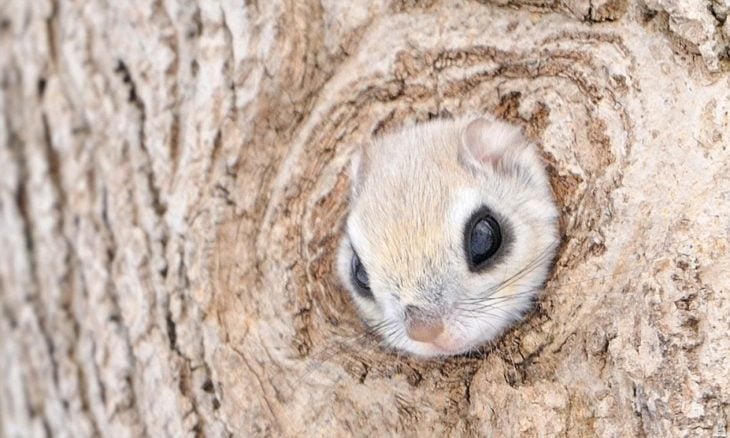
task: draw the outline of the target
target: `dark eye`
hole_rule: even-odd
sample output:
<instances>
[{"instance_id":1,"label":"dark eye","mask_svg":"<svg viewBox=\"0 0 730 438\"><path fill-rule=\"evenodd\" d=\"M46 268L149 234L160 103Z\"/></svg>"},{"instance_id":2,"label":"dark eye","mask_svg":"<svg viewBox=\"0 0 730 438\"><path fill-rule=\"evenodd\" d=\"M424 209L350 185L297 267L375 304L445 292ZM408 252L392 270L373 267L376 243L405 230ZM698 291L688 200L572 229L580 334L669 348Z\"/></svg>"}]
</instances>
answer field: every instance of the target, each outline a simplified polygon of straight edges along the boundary
<instances>
[{"instance_id":1,"label":"dark eye","mask_svg":"<svg viewBox=\"0 0 730 438\"><path fill-rule=\"evenodd\" d=\"M499 249L502 243L502 236L499 224L489 213L487 209L482 209L475 213L468 223L465 235L465 242L467 258L469 266L472 271L479 271L486 263Z\"/></svg>"},{"instance_id":2,"label":"dark eye","mask_svg":"<svg viewBox=\"0 0 730 438\"><path fill-rule=\"evenodd\" d=\"M353 255L351 263L351 274L352 280L358 292L365 298L374 299L373 295L370 289L368 275L356 252L353 249Z\"/></svg>"}]
</instances>

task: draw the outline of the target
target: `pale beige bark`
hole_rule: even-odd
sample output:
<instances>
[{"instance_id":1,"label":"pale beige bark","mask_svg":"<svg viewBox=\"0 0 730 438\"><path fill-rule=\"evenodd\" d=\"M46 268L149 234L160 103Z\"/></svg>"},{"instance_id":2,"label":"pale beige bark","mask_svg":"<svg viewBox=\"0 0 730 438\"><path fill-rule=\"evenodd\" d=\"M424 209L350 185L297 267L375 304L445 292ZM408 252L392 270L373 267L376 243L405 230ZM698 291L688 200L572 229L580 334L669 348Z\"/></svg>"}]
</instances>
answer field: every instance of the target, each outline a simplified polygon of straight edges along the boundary
<instances>
[{"instance_id":1,"label":"pale beige bark","mask_svg":"<svg viewBox=\"0 0 730 438\"><path fill-rule=\"evenodd\" d=\"M730 244L730 25L728 0L629 0L359 1L3 0L0 11L0 436L172 436L414 435L551 436L726 436L730 413L730 289L728 252ZM363 330L333 273L333 252L347 207L347 160L358 142L406 121L482 109L523 125L542 146L562 209L563 243L556 268L537 310L484 356L425 362L384 352Z\"/></svg>"}]
</instances>

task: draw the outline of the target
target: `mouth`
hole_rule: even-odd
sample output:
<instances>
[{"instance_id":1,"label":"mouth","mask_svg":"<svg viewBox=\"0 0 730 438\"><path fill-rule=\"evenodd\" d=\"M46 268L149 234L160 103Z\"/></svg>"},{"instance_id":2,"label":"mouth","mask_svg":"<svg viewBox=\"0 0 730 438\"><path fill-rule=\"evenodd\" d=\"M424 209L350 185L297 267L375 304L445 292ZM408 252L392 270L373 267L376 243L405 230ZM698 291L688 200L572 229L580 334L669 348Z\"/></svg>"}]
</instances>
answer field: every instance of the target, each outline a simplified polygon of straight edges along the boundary
<instances>
[{"instance_id":1,"label":"mouth","mask_svg":"<svg viewBox=\"0 0 730 438\"><path fill-rule=\"evenodd\" d=\"M435 347L435 351L436 355L443 356L456 356L462 354L466 352L466 349L446 349L438 347Z\"/></svg>"},{"instance_id":2,"label":"mouth","mask_svg":"<svg viewBox=\"0 0 730 438\"><path fill-rule=\"evenodd\" d=\"M417 351L413 351L416 355L424 357L433 357L458 356L467 353L468 349L467 347L455 348L446 348L437 346L433 344L420 343L423 347L418 349Z\"/></svg>"},{"instance_id":3,"label":"mouth","mask_svg":"<svg viewBox=\"0 0 730 438\"><path fill-rule=\"evenodd\" d=\"M440 336L440 337L430 342L425 342L411 341L419 347L420 352L416 353L425 356L453 356L467 353L470 349L470 344L462 341L457 341L447 336Z\"/></svg>"}]
</instances>

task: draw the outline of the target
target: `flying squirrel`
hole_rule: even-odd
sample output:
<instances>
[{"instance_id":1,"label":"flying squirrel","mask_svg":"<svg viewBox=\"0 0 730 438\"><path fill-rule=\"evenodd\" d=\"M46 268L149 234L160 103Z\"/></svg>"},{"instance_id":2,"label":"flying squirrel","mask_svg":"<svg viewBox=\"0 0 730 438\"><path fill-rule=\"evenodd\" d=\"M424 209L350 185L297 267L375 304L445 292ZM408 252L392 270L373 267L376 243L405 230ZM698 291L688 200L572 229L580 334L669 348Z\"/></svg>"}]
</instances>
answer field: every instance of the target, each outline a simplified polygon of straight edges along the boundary
<instances>
[{"instance_id":1,"label":"flying squirrel","mask_svg":"<svg viewBox=\"0 0 730 438\"><path fill-rule=\"evenodd\" d=\"M438 119L402 128L396 132L375 139L359 148L352 159L350 208L337 259L338 273L365 324L382 339L385 345L421 357L450 356L476 351L522 319L543 289L559 242L558 212L545 168L535 148L518 127L485 114Z\"/></svg>"}]
</instances>

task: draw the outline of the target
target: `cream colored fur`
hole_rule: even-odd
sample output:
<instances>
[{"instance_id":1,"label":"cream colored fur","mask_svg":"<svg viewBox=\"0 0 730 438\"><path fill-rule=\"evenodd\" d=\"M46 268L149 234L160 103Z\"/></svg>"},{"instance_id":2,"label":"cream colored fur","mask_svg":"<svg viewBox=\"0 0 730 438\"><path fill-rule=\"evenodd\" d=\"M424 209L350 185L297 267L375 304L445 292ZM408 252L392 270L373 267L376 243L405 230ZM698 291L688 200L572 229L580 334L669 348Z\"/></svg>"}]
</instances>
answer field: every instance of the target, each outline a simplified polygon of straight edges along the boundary
<instances>
[{"instance_id":1,"label":"cream colored fur","mask_svg":"<svg viewBox=\"0 0 730 438\"><path fill-rule=\"evenodd\" d=\"M548 273L558 242L557 211L544 167L535 150L518 128L488 116L467 116L452 120L438 120L408 127L376 140L353 159L353 187L350 211L338 258L338 271L364 321L381 335L387 345L420 356L434 356L464 353L475 349L492 340L522 317L541 290ZM508 253L483 272L470 272L464 245L464 231L468 217L481 206L486 206L502 219L511 236ZM432 310L442 317L446 328L438 345L413 341L405 334L404 307L409 304ZM351 282L351 262L354 247L367 271L374 300L362 297Z\"/></svg>"}]
</instances>

